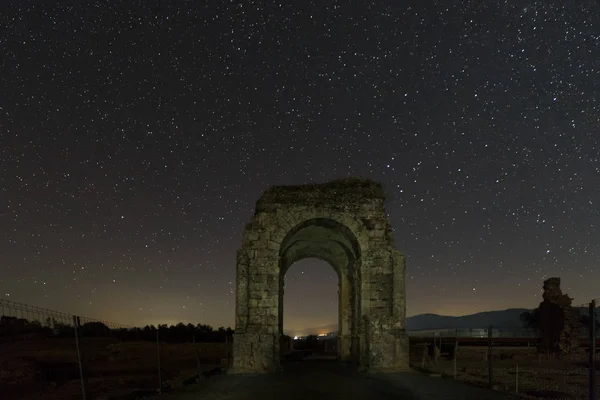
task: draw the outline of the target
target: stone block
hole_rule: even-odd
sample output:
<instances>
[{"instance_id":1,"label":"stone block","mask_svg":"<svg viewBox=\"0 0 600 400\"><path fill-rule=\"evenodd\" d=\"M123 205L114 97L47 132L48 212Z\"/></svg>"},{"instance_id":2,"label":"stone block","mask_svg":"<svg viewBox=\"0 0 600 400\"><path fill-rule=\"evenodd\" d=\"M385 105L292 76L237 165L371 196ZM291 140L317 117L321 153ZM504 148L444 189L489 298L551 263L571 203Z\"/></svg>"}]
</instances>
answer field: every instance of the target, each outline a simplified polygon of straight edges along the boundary
<instances>
[{"instance_id":1,"label":"stone block","mask_svg":"<svg viewBox=\"0 0 600 400\"><path fill-rule=\"evenodd\" d=\"M263 279L264 275L258 275L256 276L251 278L247 285L250 292L251 291L264 291L266 286L266 278Z\"/></svg>"},{"instance_id":2,"label":"stone block","mask_svg":"<svg viewBox=\"0 0 600 400\"><path fill-rule=\"evenodd\" d=\"M371 298L370 305L371 310L376 309L391 309L391 305L389 300L381 299L379 299L379 295L377 295L377 298Z\"/></svg>"},{"instance_id":3,"label":"stone block","mask_svg":"<svg viewBox=\"0 0 600 400\"><path fill-rule=\"evenodd\" d=\"M279 342L274 334L255 334L246 333L242 334L235 334L233 338L233 357L232 368L227 372L232 373L260 373L275 372L280 370L279 355L274 353L272 350Z\"/></svg>"},{"instance_id":4,"label":"stone block","mask_svg":"<svg viewBox=\"0 0 600 400\"><path fill-rule=\"evenodd\" d=\"M362 303L362 309L364 314L366 312L363 310L367 310L367 313L368 315L368 311L371 307L371 302L370 298L363 298Z\"/></svg>"},{"instance_id":5,"label":"stone block","mask_svg":"<svg viewBox=\"0 0 600 400\"><path fill-rule=\"evenodd\" d=\"M253 230L249 230L251 231L247 231L245 235L245 239L251 242L253 241L257 241L259 238L259 233Z\"/></svg>"},{"instance_id":6,"label":"stone block","mask_svg":"<svg viewBox=\"0 0 600 400\"><path fill-rule=\"evenodd\" d=\"M381 264L382 275L383 274L389 274L393 273L393 264L390 262L385 262Z\"/></svg>"},{"instance_id":7,"label":"stone block","mask_svg":"<svg viewBox=\"0 0 600 400\"><path fill-rule=\"evenodd\" d=\"M257 301L258 303L258 307L278 307L278 299L276 298L271 297L269 298L265 298Z\"/></svg>"},{"instance_id":8,"label":"stone block","mask_svg":"<svg viewBox=\"0 0 600 400\"><path fill-rule=\"evenodd\" d=\"M280 247L280 243L275 241L271 239L271 240L268 241L266 246L269 250L278 251L279 251Z\"/></svg>"},{"instance_id":9,"label":"stone block","mask_svg":"<svg viewBox=\"0 0 600 400\"><path fill-rule=\"evenodd\" d=\"M259 259L270 259L274 257L274 253L276 256L277 254L276 250L268 249L270 248L261 248L256 251L256 258Z\"/></svg>"},{"instance_id":10,"label":"stone block","mask_svg":"<svg viewBox=\"0 0 600 400\"><path fill-rule=\"evenodd\" d=\"M295 212L291 211L291 210L289 211L283 215L283 218L286 222L290 229L292 229L297 226L299 222L296 218Z\"/></svg>"},{"instance_id":11,"label":"stone block","mask_svg":"<svg viewBox=\"0 0 600 400\"><path fill-rule=\"evenodd\" d=\"M252 290L249 291L249 299L252 300L261 300L269 296L268 295L261 287L260 289Z\"/></svg>"}]
</instances>

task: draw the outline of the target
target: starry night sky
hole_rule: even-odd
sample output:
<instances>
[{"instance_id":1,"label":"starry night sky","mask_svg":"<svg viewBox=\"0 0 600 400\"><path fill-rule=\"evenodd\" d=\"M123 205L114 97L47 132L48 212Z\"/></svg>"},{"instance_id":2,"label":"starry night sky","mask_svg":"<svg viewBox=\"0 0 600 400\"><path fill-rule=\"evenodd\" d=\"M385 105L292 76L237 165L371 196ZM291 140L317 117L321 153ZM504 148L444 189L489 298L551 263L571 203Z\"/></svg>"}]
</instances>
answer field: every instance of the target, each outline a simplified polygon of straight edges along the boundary
<instances>
[{"instance_id":1,"label":"starry night sky","mask_svg":"<svg viewBox=\"0 0 600 400\"><path fill-rule=\"evenodd\" d=\"M564 290L580 304L600 295L600 6L595 1L384 1L380 3L331 1L260 2L254 1L12 1L0 3L0 291L1 297L126 324L189 322L231 326L234 318L235 254L258 197L269 185L320 182L354 175L382 181L388 194L387 207L399 249L407 255L408 315L429 312L455 315L511 307L533 307L540 301L543 278L561 276ZM285 302L286 328L296 329L333 323L337 321L336 276L331 267L316 260L302 260L288 272Z\"/></svg>"}]
</instances>

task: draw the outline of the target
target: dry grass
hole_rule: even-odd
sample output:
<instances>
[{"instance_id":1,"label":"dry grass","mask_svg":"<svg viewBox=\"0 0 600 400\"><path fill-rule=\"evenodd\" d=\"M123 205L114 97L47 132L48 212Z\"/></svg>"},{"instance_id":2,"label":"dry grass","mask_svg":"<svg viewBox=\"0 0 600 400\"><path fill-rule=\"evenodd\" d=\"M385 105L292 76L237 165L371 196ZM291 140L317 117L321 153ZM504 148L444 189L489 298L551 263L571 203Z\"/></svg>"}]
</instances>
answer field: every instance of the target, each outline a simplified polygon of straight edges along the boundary
<instances>
[{"instance_id":1,"label":"dry grass","mask_svg":"<svg viewBox=\"0 0 600 400\"><path fill-rule=\"evenodd\" d=\"M587 399L588 383L588 363L587 354L582 352L567 359L557 359L553 357L539 355L535 347L518 347L506 348L498 347L493 349L493 381L495 389L511 393L517 394L517 365L518 367L518 395L523 398L538 399ZM456 362L456 379L478 386L484 387L488 386L488 378L487 347L463 347L458 350ZM454 362L451 354L442 353L436 365L432 357L424 363L426 370L450 377L454 377ZM422 348L414 346L411 350L411 364L419 369L423 366Z\"/></svg>"},{"instance_id":2,"label":"dry grass","mask_svg":"<svg viewBox=\"0 0 600 400\"><path fill-rule=\"evenodd\" d=\"M16 341L10 342L0 340L0 391L5 399L81 399L81 393L79 368L75 343L73 339L48 338ZM158 362L156 342L120 342L116 339L98 338L89 338L81 341L86 361L89 391L92 398L113 393L137 391L142 394L156 392L158 385ZM198 373L198 362L201 370L218 365L227 357L226 343L199 343L195 345L189 344L161 344L160 352L163 383L177 378L188 378Z\"/></svg>"}]
</instances>

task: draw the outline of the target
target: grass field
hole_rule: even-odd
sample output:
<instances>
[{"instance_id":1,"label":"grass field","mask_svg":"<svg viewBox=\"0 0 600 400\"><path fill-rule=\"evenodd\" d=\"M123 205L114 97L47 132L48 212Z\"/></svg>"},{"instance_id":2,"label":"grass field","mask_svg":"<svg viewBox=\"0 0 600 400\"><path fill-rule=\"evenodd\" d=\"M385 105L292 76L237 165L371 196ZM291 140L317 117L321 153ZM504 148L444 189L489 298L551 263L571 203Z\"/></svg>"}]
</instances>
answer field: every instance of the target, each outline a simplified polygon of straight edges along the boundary
<instances>
[{"instance_id":1,"label":"grass field","mask_svg":"<svg viewBox=\"0 0 600 400\"><path fill-rule=\"evenodd\" d=\"M12 341L0 341L0 390L3 399L12 400L45 399L56 400L81 399L81 387L76 345L73 339L51 338L31 338L31 339ZM116 339L104 338L89 338L82 340L82 347L86 361L89 394L91 398L107 398L119 396L129 396L156 393L159 385L157 344L153 342L120 342ZM160 344L160 359L162 383L165 390L181 385L184 380L192 378L202 371L219 366L227 356L227 347L225 343Z\"/></svg>"},{"instance_id":2,"label":"grass field","mask_svg":"<svg viewBox=\"0 0 600 400\"><path fill-rule=\"evenodd\" d=\"M51 400L77 400L82 398L76 347L74 339L29 337L11 341L4 339L0 340L0 391L2 399L13 400L46 399ZM518 394L524 398L565 399L587 399L588 364L587 357L584 351L572 358L560 360L538 354L536 347L496 347L493 351L493 380L495 389ZM81 342L86 364L89 394L91 399L133 399L156 393L159 385L157 344L153 342L122 342L116 339L104 338L84 338ZM160 343L160 365L163 391L180 387L185 382L200 376L202 372L221 365L228 356L227 343L168 344ZM488 382L488 363L485 346L459 347L455 366L452 354L446 346L436 363L432 356L423 359L423 346L412 344L410 357L412 366L451 377L456 373L456 379L478 386L486 386Z\"/></svg>"},{"instance_id":3,"label":"grass field","mask_svg":"<svg viewBox=\"0 0 600 400\"><path fill-rule=\"evenodd\" d=\"M492 375L495 389L519 395L524 398L541 399L587 399L588 389L588 355L583 349L577 354L567 358L560 359L550 356L538 354L536 347L494 347L492 354ZM456 379L478 386L484 387L488 386L488 360L486 346L467 346L458 348L456 363ZM411 346L411 364L417 368L423 368L428 371L441 374L448 377L454 377L455 365L451 352L442 352L436 364L433 357L424 360L422 346ZM600 371L596 371L598 379L600 382Z\"/></svg>"}]
</instances>

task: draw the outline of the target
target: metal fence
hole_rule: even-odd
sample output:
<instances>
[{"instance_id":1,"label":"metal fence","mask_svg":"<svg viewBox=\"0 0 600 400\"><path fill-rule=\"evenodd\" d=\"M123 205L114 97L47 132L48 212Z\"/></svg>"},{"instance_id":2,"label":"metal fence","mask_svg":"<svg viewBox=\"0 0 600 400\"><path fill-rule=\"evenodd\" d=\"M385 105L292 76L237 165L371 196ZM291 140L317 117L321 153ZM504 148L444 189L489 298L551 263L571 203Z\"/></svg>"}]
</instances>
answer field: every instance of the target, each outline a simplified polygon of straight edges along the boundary
<instances>
[{"instance_id":1,"label":"metal fence","mask_svg":"<svg viewBox=\"0 0 600 400\"><path fill-rule=\"evenodd\" d=\"M223 329L215 330L205 325L179 324L175 326L160 325L138 328L46 309L0 298L0 391L2 399L15 400L39 399L84 400L106 397L134 398L174 390L184 385L197 382L209 374L228 364L230 359L232 331Z\"/></svg>"},{"instance_id":2,"label":"metal fence","mask_svg":"<svg viewBox=\"0 0 600 400\"><path fill-rule=\"evenodd\" d=\"M600 391L598 375L600 332L595 328L600 317L596 302L592 301L589 305L587 318L588 326L582 328L579 351L567 356L561 356L540 352L538 348L538 332L531 330L504 330L491 327L479 329L445 330L435 330L410 332L411 341L410 358L412 366L426 372L447 376L476 385L532 397L547 398L584 398L596 400ZM515 346L507 339L515 339Z\"/></svg>"},{"instance_id":3,"label":"metal fence","mask_svg":"<svg viewBox=\"0 0 600 400\"><path fill-rule=\"evenodd\" d=\"M408 331L409 337L429 337L433 336L444 337L471 338L487 338L489 334L489 328L458 328L456 329L433 329ZM494 337L521 338L538 338L540 333L533 329L503 328L492 328L492 333Z\"/></svg>"},{"instance_id":4,"label":"metal fence","mask_svg":"<svg viewBox=\"0 0 600 400\"><path fill-rule=\"evenodd\" d=\"M489 328L469 328L447 329L433 329L408 331L407 333L409 337L419 338L420 337L431 337L435 336L442 337L471 338L488 338L489 334ZM540 337L539 331L533 329L517 328L492 328L492 334L494 338L505 338L524 339L528 338L537 339ZM589 327L586 326L581 329L579 336L583 339L587 339L589 335Z\"/></svg>"}]
</instances>

